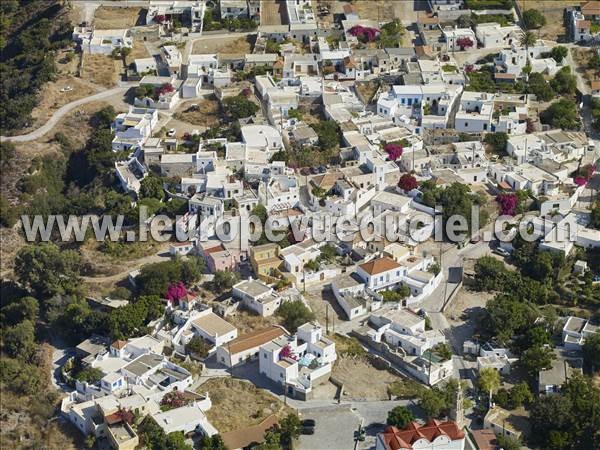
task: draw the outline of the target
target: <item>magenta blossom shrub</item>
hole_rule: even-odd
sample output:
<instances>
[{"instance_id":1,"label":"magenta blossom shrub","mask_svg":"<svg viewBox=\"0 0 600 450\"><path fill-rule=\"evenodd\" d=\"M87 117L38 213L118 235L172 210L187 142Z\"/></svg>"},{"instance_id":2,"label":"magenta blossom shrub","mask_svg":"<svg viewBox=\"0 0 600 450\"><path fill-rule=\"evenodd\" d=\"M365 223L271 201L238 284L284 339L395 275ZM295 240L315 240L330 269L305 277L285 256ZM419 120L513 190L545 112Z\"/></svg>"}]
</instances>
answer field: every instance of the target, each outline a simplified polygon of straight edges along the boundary
<instances>
[{"instance_id":1,"label":"magenta blossom shrub","mask_svg":"<svg viewBox=\"0 0 600 450\"><path fill-rule=\"evenodd\" d=\"M166 83L155 89L155 94L157 97L166 93L169 93L174 91L175 90L173 86L169 83Z\"/></svg>"},{"instance_id":2,"label":"magenta blossom shrub","mask_svg":"<svg viewBox=\"0 0 600 450\"><path fill-rule=\"evenodd\" d=\"M518 205L518 196L514 193L504 193L500 194L496 197L496 201L499 203L501 211L501 215L505 215L514 216Z\"/></svg>"},{"instance_id":3,"label":"magenta blossom shrub","mask_svg":"<svg viewBox=\"0 0 600 450\"><path fill-rule=\"evenodd\" d=\"M388 155L388 156L391 161L395 161L399 159L403 152L403 148L401 145L395 144L387 144L384 146L384 150Z\"/></svg>"},{"instance_id":4,"label":"magenta blossom shrub","mask_svg":"<svg viewBox=\"0 0 600 450\"><path fill-rule=\"evenodd\" d=\"M587 165L580 167L576 173L574 177L574 181L578 186L582 186L587 184L593 176L596 169L595 165L591 164L587 164Z\"/></svg>"},{"instance_id":5,"label":"magenta blossom shrub","mask_svg":"<svg viewBox=\"0 0 600 450\"><path fill-rule=\"evenodd\" d=\"M170 285L165 296L166 299L172 301L176 302L187 295L188 292L185 286L182 282L177 282L179 283L174 283Z\"/></svg>"},{"instance_id":6,"label":"magenta blossom shrub","mask_svg":"<svg viewBox=\"0 0 600 450\"><path fill-rule=\"evenodd\" d=\"M473 47L474 43L471 38L467 37L461 37L456 40L456 44L463 50L467 48Z\"/></svg>"},{"instance_id":7,"label":"magenta blossom shrub","mask_svg":"<svg viewBox=\"0 0 600 450\"><path fill-rule=\"evenodd\" d=\"M366 27L359 25L357 25L348 30L351 35L356 37L367 42L371 42L375 40L380 32L380 30L375 28Z\"/></svg>"},{"instance_id":8,"label":"magenta blossom shrub","mask_svg":"<svg viewBox=\"0 0 600 450\"><path fill-rule=\"evenodd\" d=\"M166 18L166 16L164 15L156 15L154 18L154 22L161 24L165 22Z\"/></svg>"},{"instance_id":9,"label":"magenta blossom shrub","mask_svg":"<svg viewBox=\"0 0 600 450\"><path fill-rule=\"evenodd\" d=\"M398 183L398 187L404 191L409 192L418 187L418 183L415 177L409 174L403 174L400 178Z\"/></svg>"},{"instance_id":10,"label":"magenta blossom shrub","mask_svg":"<svg viewBox=\"0 0 600 450\"><path fill-rule=\"evenodd\" d=\"M297 359L295 354L290 346L286 344L281 350L279 356L280 359L289 358L293 359Z\"/></svg>"}]
</instances>

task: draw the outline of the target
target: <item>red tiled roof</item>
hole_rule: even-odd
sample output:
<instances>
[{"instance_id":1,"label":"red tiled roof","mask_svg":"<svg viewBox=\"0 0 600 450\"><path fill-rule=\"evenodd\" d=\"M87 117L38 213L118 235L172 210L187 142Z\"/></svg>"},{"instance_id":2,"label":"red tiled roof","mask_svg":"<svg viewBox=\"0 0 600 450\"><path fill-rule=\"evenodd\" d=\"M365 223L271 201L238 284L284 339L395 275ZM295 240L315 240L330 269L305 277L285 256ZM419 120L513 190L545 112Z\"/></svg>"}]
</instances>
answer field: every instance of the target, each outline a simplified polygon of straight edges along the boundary
<instances>
[{"instance_id":1,"label":"red tiled roof","mask_svg":"<svg viewBox=\"0 0 600 450\"><path fill-rule=\"evenodd\" d=\"M400 265L392 259L388 257L383 257L361 264L360 266L367 274L373 275L388 271L400 267Z\"/></svg>"},{"instance_id":2,"label":"red tiled roof","mask_svg":"<svg viewBox=\"0 0 600 450\"><path fill-rule=\"evenodd\" d=\"M379 435L385 445L386 450L413 449L412 444L419 439L425 439L432 443L438 436L446 436L452 441L464 439L465 433L459 429L456 423L452 421L448 421L444 422L436 420L431 420L424 425L421 425L416 422L409 423L404 429L400 430L393 426L387 427L384 432Z\"/></svg>"},{"instance_id":3,"label":"red tiled roof","mask_svg":"<svg viewBox=\"0 0 600 450\"><path fill-rule=\"evenodd\" d=\"M228 345L224 346L224 350L233 354L234 354L263 345L287 333L282 328L275 326L261 329L242 335L231 341Z\"/></svg>"},{"instance_id":4,"label":"red tiled roof","mask_svg":"<svg viewBox=\"0 0 600 450\"><path fill-rule=\"evenodd\" d=\"M583 3L581 6L581 12L585 15L600 15L600 1L590 1Z\"/></svg>"},{"instance_id":5,"label":"red tiled roof","mask_svg":"<svg viewBox=\"0 0 600 450\"><path fill-rule=\"evenodd\" d=\"M591 88L594 90L600 89L600 80L596 80L591 82Z\"/></svg>"},{"instance_id":6,"label":"red tiled roof","mask_svg":"<svg viewBox=\"0 0 600 450\"><path fill-rule=\"evenodd\" d=\"M356 14L356 10L354 6L351 4L346 4L343 6L343 10L346 15L351 14Z\"/></svg>"},{"instance_id":7,"label":"red tiled roof","mask_svg":"<svg viewBox=\"0 0 600 450\"><path fill-rule=\"evenodd\" d=\"M127 341L123 340L115 340L110 346L118 350L119 350L123 348L127 345Z\"/></svg>"},{"instance_id":8,"label":"red tiled roof","mask_svg":"<svg viewBox=\"0 0 600 450\"><path fill-rule=\"evenodd\" d=\"M470 430L478 450L496 450L500 448L497 444L497 439L495 434L493 430L489 429L485 429L481 430Z\"/></svg>"}]
</instances>

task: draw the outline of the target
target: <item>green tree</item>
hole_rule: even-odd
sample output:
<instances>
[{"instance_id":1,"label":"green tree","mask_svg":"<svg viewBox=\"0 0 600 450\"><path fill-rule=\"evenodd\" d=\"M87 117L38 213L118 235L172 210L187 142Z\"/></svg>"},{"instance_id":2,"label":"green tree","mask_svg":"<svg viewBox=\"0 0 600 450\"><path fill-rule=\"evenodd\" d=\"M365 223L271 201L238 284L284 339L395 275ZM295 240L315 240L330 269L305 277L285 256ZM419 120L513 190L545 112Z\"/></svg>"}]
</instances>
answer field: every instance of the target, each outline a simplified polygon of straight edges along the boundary
<instances>
[{"instance_id":1,"label":"green tree","mask_svg":"<svg viewBox=\"0 0 600 450\"><path fill-rule=\"evenodd\" d=\"M569 66L565 66L558 71L555 75L553 79L550 84L551 86L557 93L565 95L571 95L575 94L577 87L577 83L575 75L571 73L571 70Z\"/></svg>"},{"instance_id":2,"label":"green tree","mask_svg":"<svg viewBox=\"0 0 600 450\"><path fill-rule=\"evenodd\" d=\"M82 382L87 382L93 384L100 381L104 375L104 374L100 369L92 367L86 367L78 371L74 376L74 378Z\"/></svg>"},{"instance_id":3,"label":"green tree","mask_svg":"<svg viewBox=\"0 0 600 450\"><path fill-rule=\"evenodd\" d=\"M508 143L508 135L504 132L497 132L493 133L487 133L483 141L487 144L493 149L494 153L501 154L505 152L507 141Z\"/></svg>"},{"instance_id":4,"label":"green tree","mask_svg":"<svg viewBox=\"0 0 600 450\"><path fill-rule=\"evenodd\" d=\"M507 450L521 450L522 446L520 439L517 437L509 435L503 435L499 434L497 437L498 444L502 449Z\"/></svg>"},{"instance_id":5,"label":"green tree","mask_svg":"<svg viewBox=\"0 0 600 450\"><path fill-rule=\"evenodd\" d=\"M520 44L525 47L528 48L535 45L537 41L537 39L534 33L530 31L526 31L523 35L520 40Z\"/></svg>"},{"instance_id":6,"label":"green tree","mask_svg":"<svg viewBox=\"0 0 600 450\"><path fill-rule=\"evenodd\" d=\"M39 297L48 297L53 295L74 292L79 288L79 273L81 262L79 254L73 250L60 250L55 244L47 243L36 245L31 245L24 247L17 253L14 270L20 282L34 290Z\"/></svg>"},{"instance_id":7,"label":"green tree","mask_svg":"<svg viewBox=\"0 0 600 450\"><path fill-rule=\"evenodd\" d=\"M280 421L280 428L282 443L284 448L293 449L293 442L299 437L301 428L301 422L298 416L294 413L290 413Z\"/></svg>"},{"instance_id":8,"label":"green tree","mask_svg":"<svg viewBox=\"0 0 600 450\"><path fill-rule=\"evenodd\" d=\"M563 98L554 102L544 111L539 115L542 122L550 125L555 128L559 128L567 130L578 130L580 127L580 121L579 116L575 102L571 100Z\"/></svg>"},{"instance_id":9,"label":"green tree","mask_svg":"<svg viewBox=\"0 0 600 450\"><path fill-rule=\"evenodd\" d=\"M403 428L415 419L413 414L408 408L401 406L397 406L388 412L387 421L386 420L387 425L396 426L394 427Z\"/></svg>"},{"instance_id":10,"label":"green tree","mask_svg":"<svg viewBox=\"0 0 600 450\"><path fill-rule=\"evenodd\" d=\"M149 264L142 266L140 273L136 279L141 295L155 295L160 296L165 295L169 286L173 283L182 282L188 286L200 280L205 267L203 258L195 257L184 259L177 258L172 260Z\"/></svg>"},{"instance_id":11,"label":"green tree","mask_svg":"<svg viewBox=\"0 0 600 450\"><path fill-rule=\"evenodd\" d=\"M551 57L558 63L560 64L563 60L563 59L567 57L568 53L568 49L566 47L562 46L556 46L554 47L553 47L550 53Z\"/></svg>"},{"instance_id":12,"label":"green tree","mask_svg":"<svg viewBox=\"0 0 600 450\"><path fill-rule=\"evenodd\" d=\"M552 87L550 83L547 82L543 74L536 72L530 74L528 78L528 82L526 86L528 93L534 94L539 101L549 101L553 99L556 94Z\"/></svg>"},{"instance_id":13,"label":"green tree","mask_svg":"<svg viewBox=\"0 0 600 450\"><path fill-rule=\"evenodd\" d=\"M600 334L596 333L586 338L583 347L583 352L584 360L589 367L594 371L600 370Z\"/></svg>"},{"instance_id":14,"label":"green tree","mask_svg":"<svg viewBox=\"0 0 600 450\"><path fill-rule=\"evenodd\" d=\"M30 361L33 357L36 351L35 338L35 331L33 323L30 321L26 320L11 327L7 327L2 334L2 346L5 353L14 358L19 358L25 361Z\"/></svg>"},{"instance_id":15,"label":"green tree","mask_svg":"<svg viewBox=\"0 0 600 450\"><path fill-rule=\"evenodd\" d=\"M16 223L19 218L20 208L16 205L11 205L6 197L2 194L0 194L0 226L5 227L12 228Z\"/></svg>"},{"instance_id":16,"label":"green tree","mask_svg":"<svg viewBox=\"0 0 600 450\"><path fill-rule=\"evenodd\" d=\"M286 329L291 332L294 333L297 329L300 326L315 319L314 313L306 306L302 300L296 300L292 301L287 301L282 303L276 312L283 319L283 323Z\"/></svg>"},{"instance_id":17,"label":"green tree","mask_svg":"<svg viewBox=\"0 0 600 450\"><path fill-rule=\"evenodd\" d=\"M479 370L478 379L478 387L487 395L489 395L490 403L492 398L493 394L498 388L501 382L499 373L495 369L488 367L486 367Z\"/></svg>"},{"instance_id":18,"label":"green tree","mask_svg":"<svg viewBox=\"0 0 600 450\"><path fill-rule=\"evenodd\" d=\"M529 30L534 29L538 29L545 25L546 25L546 19L544 15L536 9L529 9L524 11L522 15L524 24L526 29Z\"/></svg>"},{"instance_id":19,"label":"green tree","mask_svg":"<svg viewBox=\"0 0 600 450\"><path fill-rule=\"evenodd\" d=\"M538 346L536 347L532 347L524 351L521 356L519 363L532 377L537 375L540 370L547 369L551 367L552 362L555 358L554 352L550 348Z\"/></svg>"},{"instance_id":20,"label":"green tree","mask_svg":"<svg viewBox=\"0 0 600 450\"><path fill-rule=\"evenodd\" d=\"M140 189L139 193L141 198L156 198L154 199L162 200L164 196L163 183L161 178L157 176L153 175L149 175L142 180L140 184Z\"/></svg>"},{"instance_id":21,"label":"green tree","mask_svg":"<svg viewBox=\"0 0 600 450\"><path fill-rule=\"evenodd\" d=\"M328 150L334 148L339 145L341 137L341 130L338 124L334 121L321 121L310 125L317 134L318 138L319 147L323 150Z\"/></svg>"},{"instance_id":22,"label":"green tree","mask_svg":"<svg viewBox=\"0 0 600 450\"><path fill-rule=\"evenodd\" d=\"M112 338L117 339L127 339L137 334L142 334L146 332L145 326L151 321L157 319L162 316L164 312L164 308L158 296L142 296L137 301L111 311L108 317L107 327Z\"/></svg>"},{"instance_id":23,"label":"green tree","mask_svg":"<svg viewBox=\"0 0 600 450\"><path fill-rule=\"evenodd\" d=\"M201 358L205 358L208 354L211 347L204 339L199 336L194 336L186 346L186 350L188 353L192 353L196 355Z\"/></svg>"},{"instance_id":24,"label":"green tree","mask_svg":"<svg viewBox=\"0 0 600 450\"><path fill-rule=\"evenodd\" d=\"M590 223L592 227L596 229L600 229L600 200L596 200L598 201L595 201L591 209L591 221Z\"/></svg>"},{"instance_id":25,"label":"green tree","mask_svg":"<svg viewBox=\"0 0 600 450\"><path fill-rule=\"evenodd\" d=\"M37 319L39 311L39 304L36 298L25 296L8 304L0 309L0 316L3 324L14 325L25 320L33 322Z\"/></svg>"},{"instance_id":26,"label":"green tree","mask_svg":"<svg viewBox=\"0 0 600 450\"><path fill-rule=\"evenodd\" d=\"M383 298L383 302L394 302L399 303L411 294L409 286L402 285L395 290L389 290L381 291L380 294Z\"/></svg>"},{"instance_id":27,"label":"green tree","mask_svg":"<svg viewBox=\"0 0 600 450\"><path fill-rule=\"evenodd\" d=\"M185 442L186 439L183 432L174 432L170 433L166 436L165 449L168 450L193 450L193 447Z\"/></svg>"},{"instance_id":28,"label":"green tree","mask_svg":"<svg viewBox=\"0 0 600 450\"><path fill-rule=\"evenodd\" d=\"M519 383L510 388L510 396L509 396L511 404L511 409L521 406L528 405L535 399L527 383Z\"/></svg>"},{"instance_id":29,"label":"green tree","mask_svg":"<svg viewBox=\"0 0 600 450\"><path fill-rule=\"evenodd\" d=\"M116 111L112 105L103 108L94 114L93 121L95 126L99 128L109 128L115 119L117 115Z\"/></svg>"},{"instance_id":30,"label":"green tree","mask_svg":"<svg viewBox=\"0 0 600 450\"><path fill-rule=\"evenodd\" d=\"M234 272L226 271L216 271L213 278L212 282L212 286L216 291L220 293L231 290L235 284L239 281L239 277L238 273Z\"/></svg>"},{"instance_id":31,"label":"green tree","mask_svg":"<svg viewBox=\"0 0 600 450\"><path fill-rule=\"evenodd\" d=\"M239 94L238 96L228 97L223 100L223 106L225 111L228 116L234 119L237 119L249 117L253 115L258 111L259 107L253 102L244 96Z\"/></svg>"},{"instance_id":32,"label":"green tree","mask_svg":"<svg viewBox=\"0 0 600 450\"><path fill-rule=\"evenodd\" d=\"M440 343L438 344L432 348L433 353L437 355L444 361L450 360L452 357L452 351L450 347L447 343Z\"/></svg>"},{"instance_id":33,"label":"green tree","mask_svg":"<svg viewBox=\"0 0 600 450\"><path fill-rule=\"evenodd\" d=\"M428 418L435 418L439 416L442 411L447 407L444 396L436 390L431 389L431 390L426 389L421 392L418 397L418 403L419 407L423 410Z\"/></svg>"},{"instance_id":34,"label":"green tree","mask_svg":"<svg viewBox=\"0 0 600 450\"><path fill-rule=\"evenodd\" d=\"M210 437L206 436L203 437L200 442L200 450L228 450L223 441L220 435L217 434Z\"/></svg>"}]
</instances>

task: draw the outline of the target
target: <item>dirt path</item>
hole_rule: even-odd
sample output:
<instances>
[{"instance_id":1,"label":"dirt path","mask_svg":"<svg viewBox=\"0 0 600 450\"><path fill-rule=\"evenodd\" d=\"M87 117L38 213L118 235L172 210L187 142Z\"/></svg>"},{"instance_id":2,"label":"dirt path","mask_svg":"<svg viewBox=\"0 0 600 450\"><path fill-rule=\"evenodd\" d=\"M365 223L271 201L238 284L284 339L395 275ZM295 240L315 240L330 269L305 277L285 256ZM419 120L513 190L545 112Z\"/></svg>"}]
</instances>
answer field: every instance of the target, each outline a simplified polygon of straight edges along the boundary
<instances>
[{"instance_id":1,"label":"dirt path","mask_svg":"<svg viewBox=\"0 0 600 450\"><path fill-rule=\"evenodd\" d=\"M113 275L101 276L85 276L81 277L84 282L98 284L115 283L127 277L131 271L138 269L144 265L154 263L170 260L171 256L168 252L162 251L161 252L132 261L127 262L127 267L123 270Z\"/></svg>"},{"instance_id":2,"label":"dirt path","mask_svg":"<svg viewBox=\"0 0 600 450\"><path fill-rule=\"evenodd\" d=\"M101 100L112 96L116 94L124 94L132 85L126 84L128 85L121 86L98 93L92 95L69 103L63 106L56 111L46 123L39 128L27 134L12 136L3 136L0 138L4 141L19 142L26 142L36 140L44 135L54 128L63 117L76 107L95 101Z\"/></svg>"}]
</instances>

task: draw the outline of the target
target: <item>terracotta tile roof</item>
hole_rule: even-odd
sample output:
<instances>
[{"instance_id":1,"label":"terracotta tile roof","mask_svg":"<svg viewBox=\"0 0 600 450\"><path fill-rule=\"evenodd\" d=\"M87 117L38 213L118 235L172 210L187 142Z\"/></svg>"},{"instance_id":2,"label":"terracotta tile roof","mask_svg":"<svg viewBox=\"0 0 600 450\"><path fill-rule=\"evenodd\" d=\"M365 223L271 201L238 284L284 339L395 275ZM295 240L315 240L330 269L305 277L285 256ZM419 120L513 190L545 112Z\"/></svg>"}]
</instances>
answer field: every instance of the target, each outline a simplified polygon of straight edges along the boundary
<instances>
[{"instance_id":1,"label":"terracotta tile roof","mask_svg":"<svg viewBox=\"0 0 600 450\"><path fill-rule=\"evenodd\" d=\"M392 259L388 257L383 257L361 264L360 266L367 274L373 275L388 271L400 267L400 265Z\"/></svg>"},{"instance_id":2,"label":"terracotta tile roof","mask_svg":"<svg viewBox=\"0 0 600 450\"><path fill-rule=\"evenodd\" d=\"M324 174L317 175L311 178L311 183L314 185L326 189L331 189L334 185L339 179L343 178L343 172L327 172Z\"/></svg>"},{"instance_id":3,"label":"terracotta tile roof","mask_svg":"<svg viewBox=\"0 0 600 450\"><path fill-rule=\"evenodd\" d=\"M600 15L600 1L590 1L583 3L581 6L581 12L585 15Z\"/></svg>"},{"instance_id":4,"label":"terracotta tile roof","mask_svg":"<svg viewBox=\"0 0 600 450\"><path fill-rule=\"evenodd\" d=\"M418 23L427 24L435 24L439 23L439 17L435 16L426 16L419 18Z\"/></svg>"},{"instance_id":5,"label":"terracotta tile roof","mask_svg":"<svg viewBox=\"0 0 600 450\"><path fill-rule=\"evenodd\" d=\"M495 434L493 430L489 429L485 429L481 430L470 430L478 450L497 450L500 448L497 444L497 439Z\"/></svg>"},{"instance_id":6,"label":"terracotta tile roof","mask_svg":"<svg viewBox=\"0 0 600 450\"><path fill-rule=\"evenodd\" d=\"M225 249L222 244L209 248L204 250L204 254L208 255L209 254L220 252L225 250Z\"/></svg>"},{"instance_id":7,"label":"terracotta tile roof","mask_svg":"<svg viewBox=\"0 0 600 450\"><path fill-rule=\"evenodd\" d=\"M434 441L438 437L442 435L447 436L451 441L464 439L465 433L459 429L455 422L451 421L444 422L436 420L431 420L424 425L421 425L416 422L411 422L402 430L392 426L386 428L384 432L380 435L385 445L386 450L413 449L412 444L419 439L425 439L430 442Z\"/></svg>"},{"instance_id":8,"label":"terracotta tile roof","mask_svg":"<svg viewBox=\"0 0 600 450\"><path fill-rule=\"evenodd\" d=\"M245 448L254 443L263 443L266 432L278 424L278 419L274 414L264 419L260 424L242 429L233 430L222 434L221 436L226 447L232 449Z\"/></svg>"},{"instance_id":9,"label":"terracotta tile roof","mask_svg":"<svg viewBox=\"0 0 600 450\"><path fill-rule=\"evenodd\" d=\"M588 20L579 20L576 22L576 26L580 28L588 28L591 26L591 22Z\"/></svg>"},{"instance_id":10,"label":"terracotta tile roof","mask_svg":"<svg viewBox=\"0 0 600 450\"><path fill-rule=\"evenodd\" d=\"M347 14L356 14L356 11L355 7L351 4L344 4L343 9L344 13Z\"/></svg>"},{"instance_id":11,"label":"terracotta tile roof","mask_svg":"<svg viewBox=\"0 0 600 450\"><path fill-rule=\"evenodd\" d=\"M348 68L355 68L356 66L356 65L354 60L355 59L349 56L344 58L344 65Z\"/></svg>"},{"instance_id":12,"label":"terracotta tile roof","mask_svg":"<svg viewBox=\"0 0 600 450\"><path fill-rule=\"evenodd\" d=\"M515 74L505 73L495 73L495 78L498 79L509 79L513 80L516 79L516 75Z\"/></svg>"},{"instance_id":13,"label":"terracotta tile roof","mask_svg":"<svg viewBox=\"0 0 600 450\"><path fill-rule=\"evenodd\" d=\"M127 341L123 340L115 340L110 346L118 350L122 349L127 345Z\"/></svg>"},{"instance_id":14,"label":"terracotta tile roof","mask_svg":"<svg viewBox=\"0 0 600 450\"><path fill-rule=\"evenodd\" d=\"M600 80L596 80L591 82L591 88L594 90L600 89Z\"/></svg>"},{"instance_id":15,"label":"terracotta tile roof","mask_svg":"<svg viewBox=\"0 0 600 450\"><path fill-rule=\"evenodd\" d=\"M270 327L254 331L240 336L229 343L229 345L224 346L225 351L235 354L262 345L287 333L282 328L275 326Z\"/></svg>"}]
</instances>

